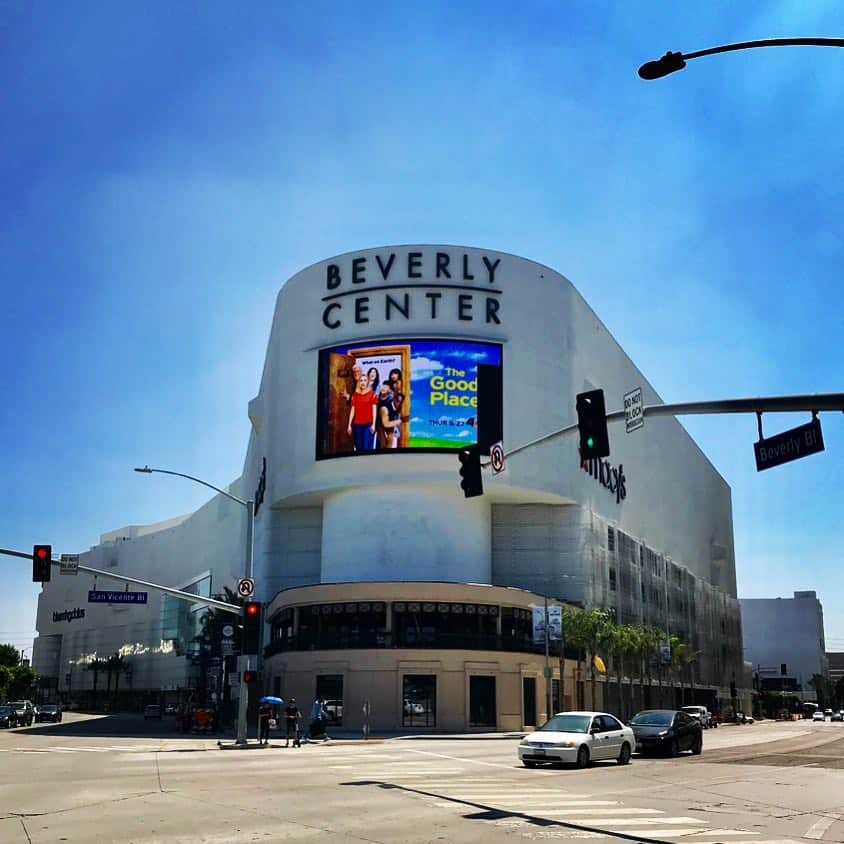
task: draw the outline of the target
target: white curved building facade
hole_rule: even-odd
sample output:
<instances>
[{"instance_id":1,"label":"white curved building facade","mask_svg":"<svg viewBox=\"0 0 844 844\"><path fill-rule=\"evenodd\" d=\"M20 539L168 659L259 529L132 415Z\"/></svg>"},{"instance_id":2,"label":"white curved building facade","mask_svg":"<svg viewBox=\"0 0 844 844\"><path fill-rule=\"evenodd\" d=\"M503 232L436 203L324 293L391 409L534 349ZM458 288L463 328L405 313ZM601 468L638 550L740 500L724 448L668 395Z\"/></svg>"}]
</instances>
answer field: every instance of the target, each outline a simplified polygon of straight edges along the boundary
<instances>
[{"instance_id":1,"label":"white curved building facade","mask_svg":"<svg viewBox=\"0 0 844 844\"><path fill-rule=\"evenodd\" d=\"M417 678L460 655L467 669L439 680L432 727L520 727L545 714L543 664L534 647L516 645L507 628L545 594L579 605L613 607L619 621L652 623L689 642L698 655L696 684L714 699L742 669L729 487L678 422L671 418L648 419L644 429L627 435L620 425L610 425L611 458L589 466L580 463L576 435L543 442L509 458L504 474L484 474L484 496L465 500L461 491L455 449L477 437L477 362L501 367L503 444L506 452L575 422L574 396L587 389L603 387L609 411L621 407L623 394L640 386L647 405L661 400L569 281L548 267L504 253L465 247L414 245L363 250L319 262L292 277L279 291L260 389L247 408L252 425L242 477L232 486L246 497L263 482L263 501L254 520L254 567L258 597L267 604L263 688L307 699L319 691L342 703L345 724L354 728L363 689L374 695L373 726L402 727ZM208 565L171 559L170 584L209 578L212 593L232 585L242 557L243 518L217 498L203 508L223 508L227 517L206 531L194 529L198 514L165 529L175 545L208 546ZM80 670L88 654L99 651L101 619L53 623L52 614L81 599L50 583L42 593L35 660L62 688L72 662ZM119 571L151 579L157 530L118 543ZM572 660L559 706L584 697ZM355 367L374 373L375 400L360 383L355 397ZM62 639L71 625L91 632L85 649ZM151 632L162 615L160 599L150 596L146 622ZM471 690L483 686L485 722L479 724ZM185 656L157 655L149 658L150 671ZM497 677L494 685L471 681L475 676ZM418 614L411 620L406 606L418 604ZM320 618L319 631L306 620Z\"/></svg>"}]
</instances>

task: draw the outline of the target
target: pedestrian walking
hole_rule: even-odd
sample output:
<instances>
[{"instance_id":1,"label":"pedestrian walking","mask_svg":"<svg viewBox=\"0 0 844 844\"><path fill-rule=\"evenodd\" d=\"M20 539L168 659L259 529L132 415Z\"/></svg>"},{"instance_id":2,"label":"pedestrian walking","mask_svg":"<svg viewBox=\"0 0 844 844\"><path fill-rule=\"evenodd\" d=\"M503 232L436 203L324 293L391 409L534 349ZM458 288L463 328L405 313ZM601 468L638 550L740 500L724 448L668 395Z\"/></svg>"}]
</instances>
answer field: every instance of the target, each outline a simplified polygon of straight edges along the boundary
<instances>
[{"instance_id":1,"label":"pedestrian walking","mask_svg":"<svg viewBox=\"0 0 844 844\"><path fill-rule=\"evenodd\" d=\"M269 740L270 719L272 714L272 708L268 702L262 702L258 710L259 732L259 744L268 744Z\"/></svg>"},{"instance_id":2,"label":"pedestrian walking","mask_svg":"<svg viewBox=\"0 0 844 844\"><path fill-rule=\"evenodd\" d=\"M324 706L324 699L321 697L317 697L312 705L311 714L311 721L309 729L309 737L312 739L317 739L328 738L325 734L328 716Z\"/></svg>"},{"instance_id":3,"label":"pedestrian walking","mask_svg":"<svg viewBox=\"0 0 844 844\"><path fill-rule=\"evenodd\" d=\"M293 736L294 743L294 747L301 747L299 727L299 722L301 715L300 711L297 706L295 698L290 699L284 711L285 715L286 733L286 742L285 747L289 746L291 735Z\"/></svg>"}]
</instances>

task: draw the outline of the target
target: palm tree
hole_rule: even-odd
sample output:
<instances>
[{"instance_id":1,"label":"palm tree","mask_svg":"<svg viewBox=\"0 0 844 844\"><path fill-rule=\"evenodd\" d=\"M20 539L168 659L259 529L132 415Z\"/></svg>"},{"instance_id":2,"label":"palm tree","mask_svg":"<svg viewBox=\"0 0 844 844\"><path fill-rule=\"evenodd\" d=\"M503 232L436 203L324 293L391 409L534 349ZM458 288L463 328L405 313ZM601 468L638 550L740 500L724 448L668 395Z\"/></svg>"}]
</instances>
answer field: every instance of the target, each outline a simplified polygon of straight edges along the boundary
<instances>
[{"instance_id":1,"label":"palm tree","mask_svg":"<svg viewBox=\"0 0 844 844\"><path fill-rule=\"evenodd\" d=\"M563 612L563 620L564 642L578 650L577 664L578 668L577 674L581 677L581 653L587 644L586 625L584 619L584 611L566 605ZM576 707L579 706L577 688L575 694Z\"/></svg>"},{"instance_id":2,"label":"palm tree","mask_svg":"<svg viewBox=\"0 0 844 844\"><path fill-rule=\"evenodd\" d=\"M684 673L690 659L689 646L685 643L675 636L670 636L669 640L671 648L671 671L679 680L681 696L681 706L685 704L685 690Z\"/></svg>"},{"instance_id":3,"label":"palm tree","mask_svg":"<svg viewBox=\"0 0 844 844\"><path fill-rule=\"evenodd\" d=\"M97 703L97 696L98 678L99 672L105 670L106 666L106 660L100 659L95 657L89 661L86 669L93 672L93 708L96 709Z\"/></svg>"},{"instance_id":4,"label":"palm tree","mask_svg":"<svg viewBox=\"0 0 844 844\"><path fill-rule=\"evenodd\" d=\"M109 667L109 671L114 673L115 679L114 700L117 700L119 688L119 681L121 674L125 673L128 667L124 656L117 652L107 660Z\"/></svg>"},{"instance_id":5,"label":"palm tree","mask_svg":"<svg viewBox=\"0 0 844 844\"><path fill-rule=\"evenodd\" d=\"M663 638L663 634L655 628L645 625L637 625L635 638L636 642L636 651L635 655L639 661L640 696L643 708L645 704L645 675L647 675L649 689L652 689L652 658L660 642Z\"/></svg>"},{"instance_id":6,"label":"palm tree","mask_svg":"<svg viewBox=\"0 0 844 844\"><path fill-rule=\"evenodd\" d=\"M611 622L609 610L598 608L593 608L585 611L584 623L586 644L590 667L591 701L592 708L596 708L596 690L595 659L608 626Z\"/></svg>"}]
</instances>

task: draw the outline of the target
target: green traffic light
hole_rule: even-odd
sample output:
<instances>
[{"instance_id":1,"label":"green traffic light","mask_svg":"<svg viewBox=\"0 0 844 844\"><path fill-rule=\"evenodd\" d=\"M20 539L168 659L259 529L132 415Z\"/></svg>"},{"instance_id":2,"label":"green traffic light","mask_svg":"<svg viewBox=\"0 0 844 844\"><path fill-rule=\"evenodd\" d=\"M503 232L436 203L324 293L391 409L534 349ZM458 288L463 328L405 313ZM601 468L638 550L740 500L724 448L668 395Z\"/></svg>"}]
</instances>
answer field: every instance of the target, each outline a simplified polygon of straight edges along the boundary
<instances>
[{"instance_id":1,"label":"green traffic light","mask_svg":"<svg viewBox=\"0 0 844 844\"><path fill-rule=\"evenodd\" d=\"M588 437L586 441L587 445L590 449L594 447L594 440L592 437Z\"/></svg>"}]
</instances>

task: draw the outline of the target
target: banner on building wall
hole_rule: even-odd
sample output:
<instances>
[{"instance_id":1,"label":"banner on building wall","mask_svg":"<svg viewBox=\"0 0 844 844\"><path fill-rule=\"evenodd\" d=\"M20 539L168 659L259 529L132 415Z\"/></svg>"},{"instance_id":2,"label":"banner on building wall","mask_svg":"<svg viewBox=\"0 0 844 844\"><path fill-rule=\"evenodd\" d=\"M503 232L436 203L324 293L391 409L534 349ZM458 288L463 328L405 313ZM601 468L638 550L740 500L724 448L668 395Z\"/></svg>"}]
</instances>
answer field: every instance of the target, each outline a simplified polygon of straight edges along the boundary
<instances>
[{"instance_id":1,"label":"banner on building wall","mask_svg":"<svg viewBox=\"0 0 844 844\"><path fill-rule=\"evenodd\" d=\"M426 451L450 451L477 443L478 419L478 363L501 367L501 345L444 339L434 340L402 339L341 346L320 350L317 425L317 459L358 454L399 450Z\"/></svg>"},{"instance_id":2,"label":"banner on building wall","mask_svg":"<svg viewBox=\"0 0 844 844\"><path fill-rule=\"evenodd\" d=\"M547 609L548 619L549 641L561 641L562 637L562 607L558 605L549 605ZM532 606L533 618L533 635L534 643L544 643L545 639L545 606Z\"/></svg>"}]
</instances>

